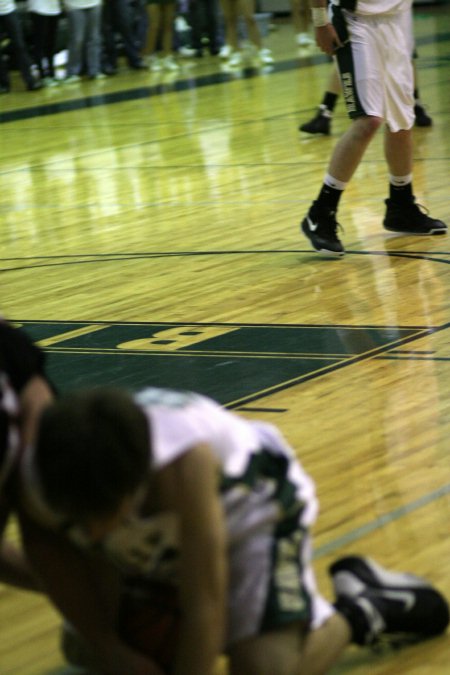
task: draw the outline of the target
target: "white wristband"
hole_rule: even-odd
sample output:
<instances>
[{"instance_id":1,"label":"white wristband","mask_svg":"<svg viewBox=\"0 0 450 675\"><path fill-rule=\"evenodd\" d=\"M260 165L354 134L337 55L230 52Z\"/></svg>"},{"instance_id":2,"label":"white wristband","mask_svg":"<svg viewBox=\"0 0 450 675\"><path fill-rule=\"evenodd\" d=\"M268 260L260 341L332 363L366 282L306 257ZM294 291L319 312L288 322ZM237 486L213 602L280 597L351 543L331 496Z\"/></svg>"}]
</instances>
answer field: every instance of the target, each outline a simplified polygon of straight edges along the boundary
<instances>
[{"instance_id":1,"label":"white wristband","mask_svg":"<svg viewBox=\"0 0 450 675\"><path fill-rule=\"evenodd\" d=\"M324 7L311 7L312 17L312 22L314 27L316 28L324 26L330 23L327 9Z\"/></svg>"}]
</instances>

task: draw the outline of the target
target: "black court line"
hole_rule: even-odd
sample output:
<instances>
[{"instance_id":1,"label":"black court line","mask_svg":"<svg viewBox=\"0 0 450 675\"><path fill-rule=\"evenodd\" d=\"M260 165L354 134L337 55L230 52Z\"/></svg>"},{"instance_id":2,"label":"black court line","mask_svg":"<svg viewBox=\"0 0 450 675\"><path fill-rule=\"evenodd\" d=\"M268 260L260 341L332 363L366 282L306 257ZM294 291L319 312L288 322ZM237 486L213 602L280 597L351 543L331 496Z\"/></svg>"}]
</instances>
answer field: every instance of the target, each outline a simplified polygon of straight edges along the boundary
<instances>
[{"instance_id":1,"label":"black court line","mask_svg":"<svg viewBox=\"0 0 450 675\"><path fill-rule=\"evenodd\" d=\"M58 320L13 319L9 317L8 321L15 325L33 325L37 324L42 325L56 326L61 325L77 325L84 326L88 325L121 326L140 326L144 327L151 326L189 327L193 326L200 327L207 326L247 328L282 328L291 329L344 328L350 330L364 330L373 329L377 330L381 328L387 330L393 329L404 330L437 330L442 327L438 326L433 327L420 325L417 326L409 325L402 326L397 324L393 325L365 324L352 325L344 324L315 324L291 323L287 324L281 323L268 323L215 322L205 321L201 322L189 321L178 322L170 321L135 321L73 320L68 319Z\"/></svg>"},{"instance_id":2,"label":"black court line","mask_svg":"<svg viewBox=\"0 0 450 675\"><path fill-rule=\"evenodd\" d=\"M169 93L174 93L233 82L237 79L249 79L262 76L266 76L330 62L329 57L323 54L316 54L310 56L276 62L267 69L246 68L241 71L233 72L220 72L198 77L192 77L170 83L161 83L151 86L90 96L62 102L8 111L0 114L0 125L12 122L102 106L149 98ZM450 38L450 33L443 33L435 35L424 36L416 40L417 46L441 42L447 42ZM436 67L436 62L429 61L427 67Z\"/></svg>"},{"instance_id":3,"label":"black court line","mask_svg":"<svg viewBox=\"0 0 450 675\"><path fill-rule=\"evenodd\" d=\"M258 407L244 406L240 408L239 407L239 411L246 412L269 413L274 413L278 414L281 413L288 412L288 408L278 408Z\"/></svg>"},{"instance_id":4,"label":"black court line","mask_svg":"<svg viewBox=\"0 0 450 675\"><path fill-rule=\"evenodd\" d=\"M450 362L450 357L427 356L421 355L416 355L412 354L405 354L404 356L397 354L392 356L388 354L384 356L376 357L378 361L379 360L384 360L405 361L403 360L411 361L444 362Z\"/></svg>"},{"instance_id":5,"label":"black court line","mask_svg":"<svg viewBox=\"0 0 450 675\"><path fill-rule=\"evenodd\" d=\"M392 350L391 355L397 355L402 357L405 356L430 357L434 357L435 351L433 350Z\"/></svg>"},{"instance_id":6,"label":"black court line","mask_svg":"<svg viewBox=\"0 0 450 675\"><path fill-rule=\"evenodd\" d=\"M136 260L147 260L176 257L224 256L282 254L308 254L317 258L317 253L308 249L281 249L277 250L245 250L223 251L195 251L165 252L122 254L80 254L76 256L36 256L37 260L51 260L51 262L40 262L35 264L1 268L0 273L6 273L43 268L60 267L90 264L95 264ZM450 253L440 251L421 253L410 253L399 251L354 251L346 249L346 257L356 255L394 257L400 257L440 263L445 264L450 264L450 260L435 256L450 255ZM21 258L0 258L4 261L13 260L21 260ZM61 258L72 258L58 262L52 262ZM36 258L25 258L25 260L32 260ZM329 265L337 261L328 261Z\"/></svg>"}]
</instances>

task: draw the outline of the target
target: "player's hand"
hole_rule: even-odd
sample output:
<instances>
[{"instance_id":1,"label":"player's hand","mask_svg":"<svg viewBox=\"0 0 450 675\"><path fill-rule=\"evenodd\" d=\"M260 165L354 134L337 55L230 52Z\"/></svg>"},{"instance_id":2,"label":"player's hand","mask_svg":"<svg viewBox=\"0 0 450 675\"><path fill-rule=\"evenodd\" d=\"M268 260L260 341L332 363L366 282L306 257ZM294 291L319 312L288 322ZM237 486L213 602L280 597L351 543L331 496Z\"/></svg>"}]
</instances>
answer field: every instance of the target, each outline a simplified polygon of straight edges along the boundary
<instances>
[{"instance_id":1,"label":"player's hand","mask_svg":"<svg viewBox=\"0 0 450 675\"><path fill-rule=\"evenodd\" d=\"M330 23L316 28L315 30L316 43L321 50L330 56L334 54L336 50L343 46L333 25Z\"/></svg>"}]
</instances>

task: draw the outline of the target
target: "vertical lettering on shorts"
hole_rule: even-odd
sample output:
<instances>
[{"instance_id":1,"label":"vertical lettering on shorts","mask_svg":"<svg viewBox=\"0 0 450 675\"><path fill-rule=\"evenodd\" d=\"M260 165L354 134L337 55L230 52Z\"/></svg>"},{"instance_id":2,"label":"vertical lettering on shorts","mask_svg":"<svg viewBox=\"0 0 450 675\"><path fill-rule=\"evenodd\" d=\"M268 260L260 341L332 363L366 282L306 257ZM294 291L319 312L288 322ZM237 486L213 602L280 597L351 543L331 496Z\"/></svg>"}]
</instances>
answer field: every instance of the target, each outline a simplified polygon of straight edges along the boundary
<instances>
[{"instance_id":1,"label":"vertical lettering on shorts","mask_svg":"<svg viewBox=\"0 0 450 675\"><path fill-rule=\"evenodd\" d=\"M338 65L344 99L348 115L352 118L358 117L366 114L359 99L355 83L355 71L353 55L347 24L343 13L341 7L333 5L332 23L343 46L336 50L335 54Z\"/></svg>"},{"instance_id":2,"label":"vertical lettering on shorts","mask_svg":"<svg viewBox=\"0 0 450 675\"><path fill-rule=\"evenodd\" d=\"M311 600L308 592L304 585L301 550L303 545L304 532L298 529L298 517L295 517L296 526L291 528L289 533L284 532L276 536L273 544L272 571L271 583L268 592L264 617L261 626L261 631L271 630L291 621L302 621L309 622L311 617Z\"/></svg>"}]
</instances>

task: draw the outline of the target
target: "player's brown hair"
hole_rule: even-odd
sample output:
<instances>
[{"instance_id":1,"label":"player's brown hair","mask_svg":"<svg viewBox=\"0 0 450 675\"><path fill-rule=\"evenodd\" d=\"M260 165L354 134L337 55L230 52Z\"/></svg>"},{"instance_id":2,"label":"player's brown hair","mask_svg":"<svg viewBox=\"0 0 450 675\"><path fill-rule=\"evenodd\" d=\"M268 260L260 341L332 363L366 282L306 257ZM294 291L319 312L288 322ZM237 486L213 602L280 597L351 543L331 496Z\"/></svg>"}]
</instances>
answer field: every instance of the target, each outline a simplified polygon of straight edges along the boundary
<instances>
[{"instance_id":1,"label":"player's brown hair","mask_svg":"<svg viewBox=\"0 0 450 675\"><path fill-rule=\"evenodd\" d=\"M148 471L149 455L149 435L146 418L129 393L108 387L74 392L62 397L45 410L40 423L35 455L36 467L45 498L51 507L69 519L78 522L94 517L113 514L124 497L132 494L145 479Z\"/></svg>"}]
</instances>

